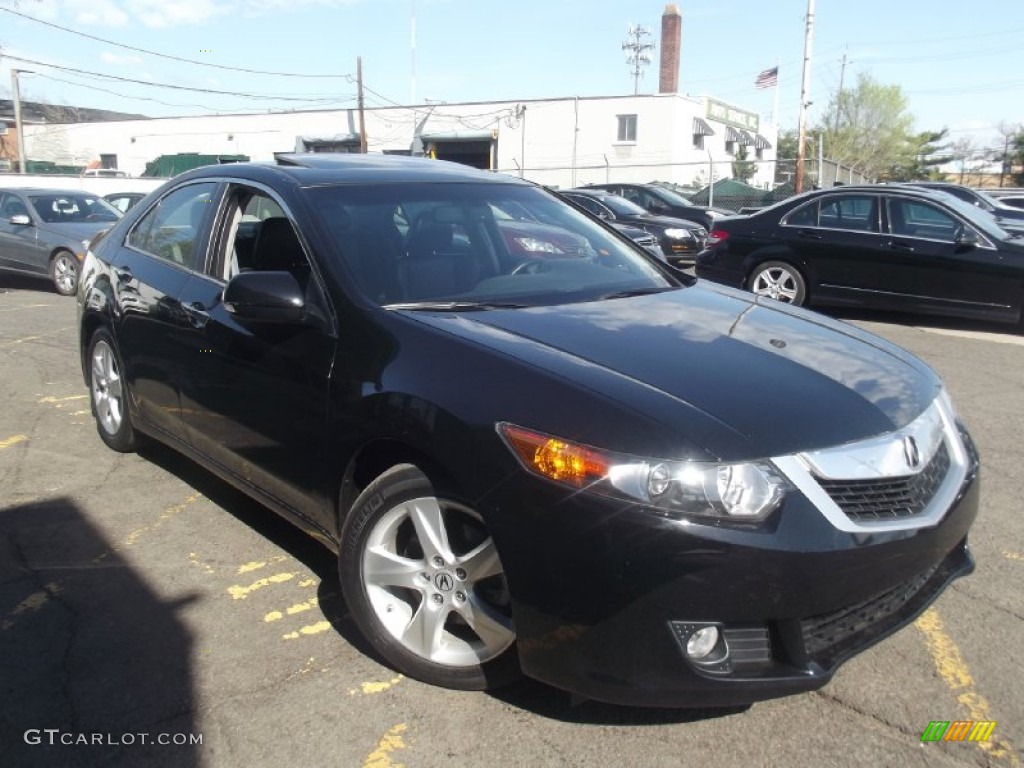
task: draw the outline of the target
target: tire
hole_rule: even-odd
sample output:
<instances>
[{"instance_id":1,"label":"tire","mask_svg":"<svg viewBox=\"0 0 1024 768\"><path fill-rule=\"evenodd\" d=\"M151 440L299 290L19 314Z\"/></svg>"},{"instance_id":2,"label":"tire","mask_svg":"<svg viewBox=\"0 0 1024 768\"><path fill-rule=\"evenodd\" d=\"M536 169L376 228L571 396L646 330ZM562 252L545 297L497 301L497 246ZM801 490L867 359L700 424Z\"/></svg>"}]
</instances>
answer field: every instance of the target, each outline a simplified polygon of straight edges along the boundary
<instances>
[{"instance_id":1,"label":"tire","mask_svg":"<svg viewBox=\"0 0 1024 768\"><path fill-rule=\"evenodd\" d=\"M507 583L496 549L479 514L450 495L438 492L424 473L412 465L402 463L381 474L360 494L344 524L339 551L339 572L343 596L355 622L376 651L398 671L429 684L461 690L482 690L503 686L520 677Z\"/></svg>"},{"instance_id":2,"label":"tire","mask_svg":"<svg viewBox=\"0 0 1024 768\"><path fill-rule=\"evenodd\" d=\"M59 250L51 257L49 271L50 277L58 293L67 296L76 295L79 281L79 263L74 254L65 250Z\"/></svg>"},{"instance_id":3,"label":"tire","mask_svg":"<svg viewBox=\"0 0 1024 768\"><path fill-rule=\"evenodd\" d=\"M106 329L101 328L94 333L90 341L88 352L88 374L91 406L99 435L106 445L116 451L126 453L135 451L141 442L132 422L128 404L129 394L122 376L123 367L117 354L113 338Z\"/></svg>"},{"instance_id":4,"label":"tire","mask_svg":"<svg viewBox=\"0 0 1024 768\"><path fill-rule=\"evenodd\" d=\"M779 261L767 261L757 266L751 273L747 281L747 289L756 294L799 306L804 304L807 298L806 282L799 270L787 262Z\"/></svg>"}]
</instances>

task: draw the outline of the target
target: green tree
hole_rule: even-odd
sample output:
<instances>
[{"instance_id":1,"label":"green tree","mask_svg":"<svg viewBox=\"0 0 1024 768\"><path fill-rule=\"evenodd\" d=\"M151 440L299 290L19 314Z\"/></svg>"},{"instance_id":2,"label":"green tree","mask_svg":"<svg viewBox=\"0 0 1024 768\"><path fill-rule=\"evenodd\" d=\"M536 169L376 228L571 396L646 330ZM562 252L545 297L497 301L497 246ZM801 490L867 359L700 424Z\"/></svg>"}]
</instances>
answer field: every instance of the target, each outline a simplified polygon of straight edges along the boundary
<instances>
[{"instance_id":1,"label":"green tree","mask_svg":"<svg viewBox=\"0 0 1024 768\"><path fill-rule=\"evenodd\" d=\"M735 180L746 183L754 176L757 170L756 163L748 159L749 155L746 146L741 144L738 149L734 160L732 163L732 175Z\"/></svg>"},{"instance_id":2,"label":"green tree","mask_svg":"<svg viewBox=\"0 0 1024 768\"><path fill-rule=\"evenodd\" d=\"M1024 186L1024 126L1010 139L1008 156L1007 161L1009 165L1008 172L1012 178L1015 185L1020 186Z\"/></svg>"},{"instance_id":3,"label":"green tree","mask_svg":"<svg viewBox=\"0 0 1024 768\"><path fill-rule=\"evenodd\" d=\"M908 169L916 169L916 154L921 148L920 135L912 134L914 118L908 111L908 100L898 85L883 85L866 73L860 73L855 87L833 95L826 110L815 130L825 136L825 154L827 158L873 179L885 178L894 172L904 172Z\"/></svg>"},{"instance_id":4,"label":"green tree","mask_svg":"<svg viewBox=\"0 0 1024 768\"><path fill-rule=\"evenodd\" d=\"M882 169L880 177L885 180L911 181L916 180L940 180L945 176L937 168L954 160L957 151L955 144L945 141L948 137L948 130L944 128L938 132L928 131L908 136L904 152L887 168Z\"/></svg>"},{"instance_id":5,"label":"green tree","mask_svg":"<svg viewBox=\"0 0 1024 768\"><path fill-rule=\"evenodd\" d=\"M777 139L775 173L775 184L779 185L791 181L794 175L798 148L798 131L794 129L787 129L779 132Z\"/></svg>"}]
</instances>

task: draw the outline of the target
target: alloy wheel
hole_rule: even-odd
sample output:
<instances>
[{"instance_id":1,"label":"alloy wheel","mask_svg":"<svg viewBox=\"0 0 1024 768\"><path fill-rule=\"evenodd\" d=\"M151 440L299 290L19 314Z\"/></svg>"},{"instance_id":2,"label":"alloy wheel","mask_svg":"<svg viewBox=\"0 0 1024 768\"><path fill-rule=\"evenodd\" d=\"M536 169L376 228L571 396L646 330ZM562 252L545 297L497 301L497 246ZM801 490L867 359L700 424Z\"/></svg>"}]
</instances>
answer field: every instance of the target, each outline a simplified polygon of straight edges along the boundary
<instances>
[{"instance_id":1,"label":"alloy wheel","mask_svg":"<svg viewBox=\"0 0 1024 768\"><path fill-rule=\"evenodd\" d=\"M124 417L123 407L124 403L121 376L113 350L106 340L101 339L93 347L91 366L91 384L92 396L98 420L104 431L110 435L115 435L120 428Z\"/></svg>"}]
</instances>

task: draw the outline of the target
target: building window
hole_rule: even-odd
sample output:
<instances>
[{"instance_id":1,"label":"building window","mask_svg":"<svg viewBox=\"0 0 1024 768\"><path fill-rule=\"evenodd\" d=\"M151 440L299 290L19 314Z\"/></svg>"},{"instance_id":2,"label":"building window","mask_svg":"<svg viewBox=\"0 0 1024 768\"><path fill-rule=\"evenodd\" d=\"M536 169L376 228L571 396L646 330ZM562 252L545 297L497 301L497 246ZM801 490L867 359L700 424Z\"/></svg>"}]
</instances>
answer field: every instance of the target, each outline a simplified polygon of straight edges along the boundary
<instances>
[{"instance_id":1,"label":"building window","mask_svg":"<svg viewBox=\"0 0 1024 768\"><path fill-rule=\"evenodd\" d=\"M755 149L755 159L760 160L764 160L764 152L763 148L757 147Z\"/></svg>"},{"instance_id":2,"label":"building window","mask_svg":"<svg viewBox=\"0 0 1024 768\"><path fill-rule=\"evenodd\" d=\"M118 169L117 155L115 154L100 154L100 168L105 169Z\"/></svg>"},{"instance_id":3,"label":"building window","mask_svg":"<svg viewBox=\"0 0 1024 768\"><path fill-rule=\"evenodd\" d=\"M696 134L696 132L693 136L693 148L697 150L703 150L705 147L704 138L705 138L703 134Z\"/></svg>"},{"instance_id":4,"label":"building window","mask_svg":"<svg viewBox=\"0 0 1024 768\"><path fill-rule=\"evenodd\" d=\"M617 115L618 125L617 141L622 142L636 142L637 114L631 114L629 115Z\"/></svg>"},{"instance_id":5,"label":"building window","mask_svg":"<svg viewBox=\"0 0 1024 768\"><path fill-rule=\"evenodd\" d=\"M725 141L725 152L730 155L734 155L736 151L736 147L737 141Z\"/></svg>"}]
</instances>

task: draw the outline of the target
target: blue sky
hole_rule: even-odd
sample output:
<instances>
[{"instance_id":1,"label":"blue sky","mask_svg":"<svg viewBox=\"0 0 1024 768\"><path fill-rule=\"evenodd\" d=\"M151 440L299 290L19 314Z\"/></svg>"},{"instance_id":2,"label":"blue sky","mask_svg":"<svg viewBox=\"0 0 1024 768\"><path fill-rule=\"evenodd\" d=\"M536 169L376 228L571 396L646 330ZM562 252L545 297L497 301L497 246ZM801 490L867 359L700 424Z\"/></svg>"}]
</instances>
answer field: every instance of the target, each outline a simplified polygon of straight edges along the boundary
<instances>
[{"instance_id":1,"label":"blue sky","mask_svg":"<svg viewBox=\"0 0 1024 768\"><path fill-rule=\"evenodd\" d=\"M648 27L656 44L665 3L655 0L207 0L0 0L0 6L110 41L219 66L308 74L354 75L356 56L362 56L368 106L436 100L450 102L628 94L634 89L621 47L631 23ZM1024 124L1024 0L817 0L810 97L812 122L839 84L842 55L847 54L846 84L862 73L904 88L919 130L949 127L954 138L969 136L986 145L996 140L999 123ZM163 116L169 115L354 106L355 86L345 77L300 78L258 75L173 61L119 48L0 11L0 95L10 97L10 67L36 72L21 78L22 98ZM807 0L676 0L683 17L680 92L713 96L766 115L772 111L772 91L753 88L758 71L780 64L780 122L784 128L797 126ZM212 90L291 98L291 102L139 86L13 60L18 57L79 70ZM640 92L657 90L656 48ZM415 68L411 51L413 13L415 17Z\"/></svg>"}]
</instances>

